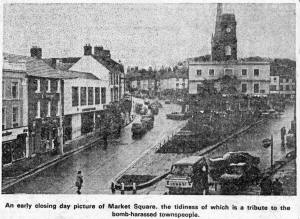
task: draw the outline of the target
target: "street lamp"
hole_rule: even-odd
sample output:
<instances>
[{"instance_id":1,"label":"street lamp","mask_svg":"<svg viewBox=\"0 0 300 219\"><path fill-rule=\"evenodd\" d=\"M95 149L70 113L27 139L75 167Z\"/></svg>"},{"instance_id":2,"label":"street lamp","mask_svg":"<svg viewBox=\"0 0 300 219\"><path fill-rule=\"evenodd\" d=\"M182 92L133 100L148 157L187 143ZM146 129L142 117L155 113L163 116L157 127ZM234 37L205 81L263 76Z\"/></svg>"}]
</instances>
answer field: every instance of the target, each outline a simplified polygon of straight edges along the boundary
<instances>
[{"instance_id":1,"label":"street lamp","mask_svg":"<svg viewBox=\"0 0 300 219\"><path fill-rule=\"evenodd\" d=\"M266 148L270 147L271 145L271 156L270 160L271 166L271 170L273 170L273 136L272 134L270 139L267 139L269 138L263 140L262 143L263 143L263 147Z\"/></svg>"}]
</instances>

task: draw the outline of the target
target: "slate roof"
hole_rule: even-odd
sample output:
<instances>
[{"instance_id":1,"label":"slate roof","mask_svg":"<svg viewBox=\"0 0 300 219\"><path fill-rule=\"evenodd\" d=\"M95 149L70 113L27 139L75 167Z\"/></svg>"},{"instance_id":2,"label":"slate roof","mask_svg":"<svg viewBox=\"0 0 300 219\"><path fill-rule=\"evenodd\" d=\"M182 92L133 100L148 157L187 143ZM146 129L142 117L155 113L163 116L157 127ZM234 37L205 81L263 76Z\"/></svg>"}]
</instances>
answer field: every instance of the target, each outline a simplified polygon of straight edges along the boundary
<instances>
[{"instance_id":1,"label":"slate roof","mask_svg":"<svg viewBox=\"0 0 300 219\"><path fill-rule=\"evenodd\" d=\"M3 58L7 60L8 62L17 63L22 63L22 62L26 64L26 72L28 76L40 77L49 78L69 78L67 77L66 77L57 70L51 67L41 59L38 59L31 57L20 55L13 54L3 53Z\"/></svg>"},{"instance_id":2,"label":"slate roof","mask_svg":"<svg viewBox=\"0 0 300 219\"><path fill-rule=\"evenodd\" d=\"M112 59L110 58L103 58L99 56L91 55L91 56L106 68L110 71L115 71L124 72L124 66L119 63L118 63Z\"/></svg>"}]
</instances>

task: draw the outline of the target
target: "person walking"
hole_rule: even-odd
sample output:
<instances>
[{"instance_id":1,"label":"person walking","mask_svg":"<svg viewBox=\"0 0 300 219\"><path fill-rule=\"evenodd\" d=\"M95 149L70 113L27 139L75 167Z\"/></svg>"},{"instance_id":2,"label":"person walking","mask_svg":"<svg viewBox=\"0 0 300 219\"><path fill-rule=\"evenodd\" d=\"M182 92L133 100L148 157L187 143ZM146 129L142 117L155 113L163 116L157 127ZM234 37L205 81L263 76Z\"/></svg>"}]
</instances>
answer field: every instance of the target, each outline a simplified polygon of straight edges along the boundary
<instances>
[{"instance_id":1,"label":"person walking","mask_svg":"<svg viewBox=\"0 0 300 219\"><path fill-rule=\"evenodd\" d=\"M80 192L83 182L83 175L82 177L81 171L78 171L77 173L75 185L77 188L77 194L81 194L81 190Z\"/></svg>"},{"instance_id":2,"label":"person walking","mask_svg":"<svg viewBox=\"0 0 300 219\"><path fill-rule=\"evenodd\" d=\"M277 177L273 183L272 182L272 187L273 195L277 195L275 196L281 195L282 191L283 191L282 184Z\"/></svg>"},{"instance_id":3,"label":"person walking","mask_svg":"<svg viewBox=\"0 0 300 219\"><path fill-rule=\"evenodd\" d=\"M261 192L260 190L260 195L271 195L272 193L272 180L267 176L265 176L262 180L260 184Z\"/></svg>"},{"instance_id":4,"label":"person walking","mask_svg":"<svg viewBox=\"0 0 300 219\"><path fill-rule=\"evenodd\" d=\"M287 128L283 127L281 129L281 144L284 148L285 145L285 141L286 129Z\"/></svg>"}]
</instances>

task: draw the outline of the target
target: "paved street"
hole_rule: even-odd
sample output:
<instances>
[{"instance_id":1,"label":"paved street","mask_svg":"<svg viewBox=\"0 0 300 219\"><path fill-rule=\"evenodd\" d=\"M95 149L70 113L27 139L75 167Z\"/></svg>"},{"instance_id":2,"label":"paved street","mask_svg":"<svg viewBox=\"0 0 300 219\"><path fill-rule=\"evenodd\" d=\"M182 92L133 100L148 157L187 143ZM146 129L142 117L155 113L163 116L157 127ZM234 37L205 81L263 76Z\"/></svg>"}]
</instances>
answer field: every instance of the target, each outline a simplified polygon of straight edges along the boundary
<instances>
[{"instance_id":1,"label":"paved street","mask_svg":"<svg viewBox=\"0 0 300 219\"><path fill-rule=\"evenodd\" d=\"M265 138L270 137L271 134L273 134L274 140L274 161L278 160L290 151L295 148L281 148L280 131L281 127L285 126L288 131L290 127L290 123L293 119L294 114L293 107L289 106L280 118L276 119L272 119L258 125L250 129L245 133L237 137L230 140L225 144L205 155L206 158L218 157L229 151L247 151L253 155L260 157L261 162L259 166L262 170L270 166L270 148L265 149L260 142ZM155 185L149 188L139 191L139 194L164 194L167 190L165 187L165 179ZM162 165L156 162L154 167L150 168L146 164L144 174L148 174L147 171L151 171L152 174L156 172L158 174L155 169L159 170ZM170 154L168 158L174 161L180 159L182 156ZM139 173L143 172L143 168L138 170Z\"/></svg>"},{"instance_id":2,"label":"paved street","mask_svg":"<svg viewBox=\"0 0 300 219\"><path fill-rule=\"evenodd\" d=\"M109 193L109 188L110 180L137 158L146 150L150 147L160 142L160 140L169 135L181 125L185 122L181 121L166 120L166 113L180 110L180 106L171 104L172 105L164 105L164 108L160 109L159 115L155 116L154 128L148 132L140 139L132 139L131 134L131 125L128 126L123 130L120 138L112 141L109 145L106 151L96 143L91 147L49 168L42 172L15 185L7 190L6 193L23 193L64 194L74 194L76 191L74 184L77 170L82 170L84 181L82 190L82 194Z\"/></svg>"}]
</instances>

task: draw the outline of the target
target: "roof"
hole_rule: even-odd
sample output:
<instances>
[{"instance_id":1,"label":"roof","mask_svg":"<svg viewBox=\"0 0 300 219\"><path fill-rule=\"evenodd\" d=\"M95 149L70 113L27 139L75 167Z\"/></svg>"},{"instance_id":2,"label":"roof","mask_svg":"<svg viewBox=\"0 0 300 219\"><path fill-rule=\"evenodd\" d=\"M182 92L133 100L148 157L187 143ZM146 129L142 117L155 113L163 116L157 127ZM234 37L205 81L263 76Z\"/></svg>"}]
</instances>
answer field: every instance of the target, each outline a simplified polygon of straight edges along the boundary
<instances>
[{"instance_id":1,"label":"roof","mask_svg":"<svg viewBox=\"0 0 300 219\"><path fill-rule=\"evenodd\" d=\"M51 67L41 59L20 55L4 53L3 54L4 59L11 63L25 63L26 65L26 72L28 76L40 77L51 78L66 78L66 76L62 74L57 70Z\"/></svg>"},{"instance_id":2,"label":"roof","mask_svg":"<svg viewBox=\"0 0 300 219\"><path fill-rule=\"evenodd\" d=\"M264 61L248 61L234 60L231 60L227 61L204 61L206 62L200 61L193 61L189 62L189 65L270 65L270 62Z\"/></svg>"},{"instance_id":3,"label":"roof","mask_svg":"<svg viewBox=\"0 0 300 219\"><path fill-rule=\"evenodd\" d=\"M91 55L92 57L105 67L110 71L115 71L124 72L124 68L122 64L115 62L113 59L109 58L103 58L99 56Z\"/></svg>"},{"instance_id":4,"label":"roof","mask_svg":"<svg viewBox=\"0 0 300 219\"><path fill-rule=\"evenodd\" d=\"M205 157L201 156L188 156L190 157L186 157L176 162L175 164L177 165L181 164L180 165L184 164L188 165L192 165L199 161L200 160L201 160Z\"/></svg>"},{"instance_id":5,"label":"roof","mask_svg":"<svg viewBox=\"0 0 300 219\"><path fill-rule=\"evenodd\" d=\"M66 70L68 71L60 71L62 75L64 75L65 78L80 78L85 79L100 80L100 79L93 74L91 73L82 72L74 71Z\"/></svg>"}]
</instances>

